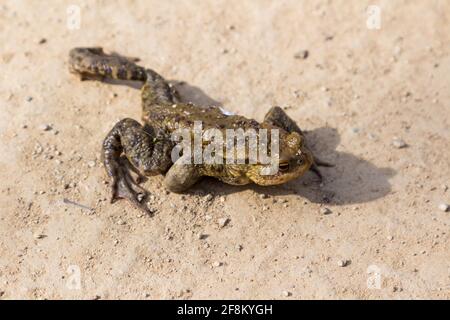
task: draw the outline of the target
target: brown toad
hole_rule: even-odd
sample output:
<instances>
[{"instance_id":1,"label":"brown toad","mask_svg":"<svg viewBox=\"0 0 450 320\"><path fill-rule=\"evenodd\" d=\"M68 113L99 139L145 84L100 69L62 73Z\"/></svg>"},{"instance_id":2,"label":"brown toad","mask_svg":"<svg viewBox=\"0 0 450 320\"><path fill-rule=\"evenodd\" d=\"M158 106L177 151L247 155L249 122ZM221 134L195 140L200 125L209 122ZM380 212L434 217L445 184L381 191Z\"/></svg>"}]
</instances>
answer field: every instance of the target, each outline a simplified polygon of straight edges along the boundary
<instances>
[{"instance_id":1,"label":"brown toad","mask_svg":"<svg viewBox=\"0 0 450 320\"><path fill-rule=\"evenodd\" d=\"M143 125L132 119L123 119L117 123L104 140L102 155L107 174L112 180L112 202L121 198L127 199L136 206L148 213L151 212L142 200L147 193L132 176L130 171L136 173L139 179L156 174L165 174L164 184L171 191L182 192L189 188L203 176L212 176L228 184L239 185L254 183L261 185L272 185L281 184L301 176L310 169L321 177L317 166L327 164L316 160L309 149L305 146L304 135L295 122L278 106L270 109L261 123L241 116L225 114L219 107L199 107L189 103L183 103L175 89L153 70L140 67L129 59L115 55L105 54L101 48L76 48L70 51L69 67L71 72L79 75L81 79L107 79L130 80L143 82L142 91ZM263 170L268 167L268 163L249 161L247 153L243 162L229 162L223 153L223 162L205 163L188 163L184 154L181 158L173 160L172 152L176 144L171 134L184 127L191 129L196 121L200 121L204 130L215 129L225 134L229 129L258 130L265 129L271 133L275 128L278 134L277 171L272 174L262 174ZM205 149L209 144L202 142L201 148Z\"/></svg>"}]
</instances>

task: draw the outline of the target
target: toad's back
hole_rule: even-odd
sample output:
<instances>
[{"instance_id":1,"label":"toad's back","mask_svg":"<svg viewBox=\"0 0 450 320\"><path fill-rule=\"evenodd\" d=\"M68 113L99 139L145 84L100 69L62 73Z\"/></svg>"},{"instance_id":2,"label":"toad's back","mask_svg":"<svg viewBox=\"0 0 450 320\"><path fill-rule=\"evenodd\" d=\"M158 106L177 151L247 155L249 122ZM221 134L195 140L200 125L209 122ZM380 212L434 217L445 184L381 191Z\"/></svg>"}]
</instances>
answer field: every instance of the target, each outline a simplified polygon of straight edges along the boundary
<instances>
[{"instance_id":1,"label":"toad's back","mask_svg":"<svg viewBox=\"0 0 450 320\"><path fill-rule=\"evenodd\" d=\"M147 104L143 102L143 121L149 124L160 127L165 128L171 132L179 128L192 128L195 121L200 121L203 129L209 129L213 128L221 130L241 128L245 130L250 128L257 129L261 126L256 120L237 115L227 115L218 107L211 106L207 107L201 107L191 104L175 103L171 105Z\"/></svg>"}]
</instances>

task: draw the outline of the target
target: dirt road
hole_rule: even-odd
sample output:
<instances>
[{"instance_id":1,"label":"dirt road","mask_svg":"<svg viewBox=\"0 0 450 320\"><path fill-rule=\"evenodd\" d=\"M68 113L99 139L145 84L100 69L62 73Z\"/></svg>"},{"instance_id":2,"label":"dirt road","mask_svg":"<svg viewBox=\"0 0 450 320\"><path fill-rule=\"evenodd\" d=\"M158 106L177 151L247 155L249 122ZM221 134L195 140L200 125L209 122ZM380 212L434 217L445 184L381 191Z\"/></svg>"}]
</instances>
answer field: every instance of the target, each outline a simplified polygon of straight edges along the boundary
<instances>
[{"instance_id":1,"label":"dirt road","mask_svg":"<svg viewBox=\"0 0 450 320\"><path fill-rule=\"evenodd\" d=\"M0 298L124 299L219 298L281 299L358 298L450 298L450 212L440 211L439 204L450 203L450 59L450 1L437 1L239 1L83 1L3 1L0 5L0 138ZM204 180L187 195L168 194L162 186L162 176L149 179L144 186L153 193L149 204L157 210L153 219L143 215L123 201L110 205L107 179L100 161L100 143L116 121L127 116L140 120L140 94L135 88L90 81L81 82L67 71L68 50L77 46L103 46L106 50L141 59L141 64L150 67L179 84L183 98L197 103L222 105L225 109L259 120L272 105L281 105L302 126L317 155L337 167L324 169L325 181L320 185L312 174L279 187L232 187L213 180ZM64 199L95 209L89 211Z\"/></svg>"}]
</instances>

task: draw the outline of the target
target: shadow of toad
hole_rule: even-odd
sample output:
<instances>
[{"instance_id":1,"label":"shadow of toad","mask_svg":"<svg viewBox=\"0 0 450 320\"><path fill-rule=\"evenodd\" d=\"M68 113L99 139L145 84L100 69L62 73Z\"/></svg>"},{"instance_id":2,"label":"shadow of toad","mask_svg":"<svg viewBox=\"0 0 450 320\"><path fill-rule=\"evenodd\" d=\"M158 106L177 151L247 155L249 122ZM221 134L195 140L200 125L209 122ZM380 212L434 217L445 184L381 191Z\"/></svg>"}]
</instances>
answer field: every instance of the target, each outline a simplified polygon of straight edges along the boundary
<instances>
[{"instance_id":1,"label":"shadow of toad","mask_svg":"<svg viewBox=\"0 0 450 320\"><path fill-rule=\"evenodd\" d=\"M358 204L372 201L383 197L390 193L391 187L389 180L395 173L394 169L386 168L380 168L365 160L346 152L337 151L335 147L339 146L340 138L335 128L323 127L305 133L308 144L315 155L322 160L332 163L334 167L320 169L324 177L322 184L318 181L315 175L310 172L300 178L278 186L261 187L256 185L238 186L226 185L214 179L208 178L198 184L193 190L203 189L218 194L228 194L242 191L247 189L251 189L260 194L267 194L275 197L281 195L296 194L314 203L324 203L334 205Z\"/></svg>"}]
</instances>

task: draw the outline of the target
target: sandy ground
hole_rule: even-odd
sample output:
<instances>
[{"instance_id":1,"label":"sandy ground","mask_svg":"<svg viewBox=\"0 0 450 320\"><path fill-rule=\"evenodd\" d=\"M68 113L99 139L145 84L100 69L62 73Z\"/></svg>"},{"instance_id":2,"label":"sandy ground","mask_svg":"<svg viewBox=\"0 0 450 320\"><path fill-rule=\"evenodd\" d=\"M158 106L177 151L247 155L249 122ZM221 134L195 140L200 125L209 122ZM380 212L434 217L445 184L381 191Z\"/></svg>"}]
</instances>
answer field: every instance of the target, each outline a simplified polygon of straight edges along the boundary
<instances>
[{"instance_id":1,"label":"sandy ground","mask_svg":"<svg viewBox=\"0 0 450 320\"><path fill-rule=\"evenodd\" d=\"M439 210L439 203L449 203L450 153L450 1L437 1L167 1L53 1L10 1L0 3L0 111L0 296L4 299L113 299L232 298L303 299L450 298L450 213ZM151 178L144 186L153 193L149 204L157 210L153 219L143 215L123 201L111 206L100 155L101 141L116 121L127 116L140 120L140 94L135 88L89 81L81 82L67 71L67 53L74 46L97 46L141 59L141 64L153 68L172 81L186 81L179 87L184 99L206 104L214 104L259 120L272 105L281 105L306 131L316 154L337 166L324 170L325 180L321 186L311 174L280 187L231 187L211 179L202 182L184 196L164 192L161 177ZM366 7L374 2L381 7L381 29L368 28ZM76 29L76 12L71 11L71 3L80 6L81 27ZM72 204L62 202L64 198L96 209L92 212ZM392 144L398 137L408 145L399 149ZM306 60L295 56L304 49L310 53ZM218 226L222 218L230 219L226 226ZM322 214L327 207L332 213Z\"/></svg>"}]
</instances>

